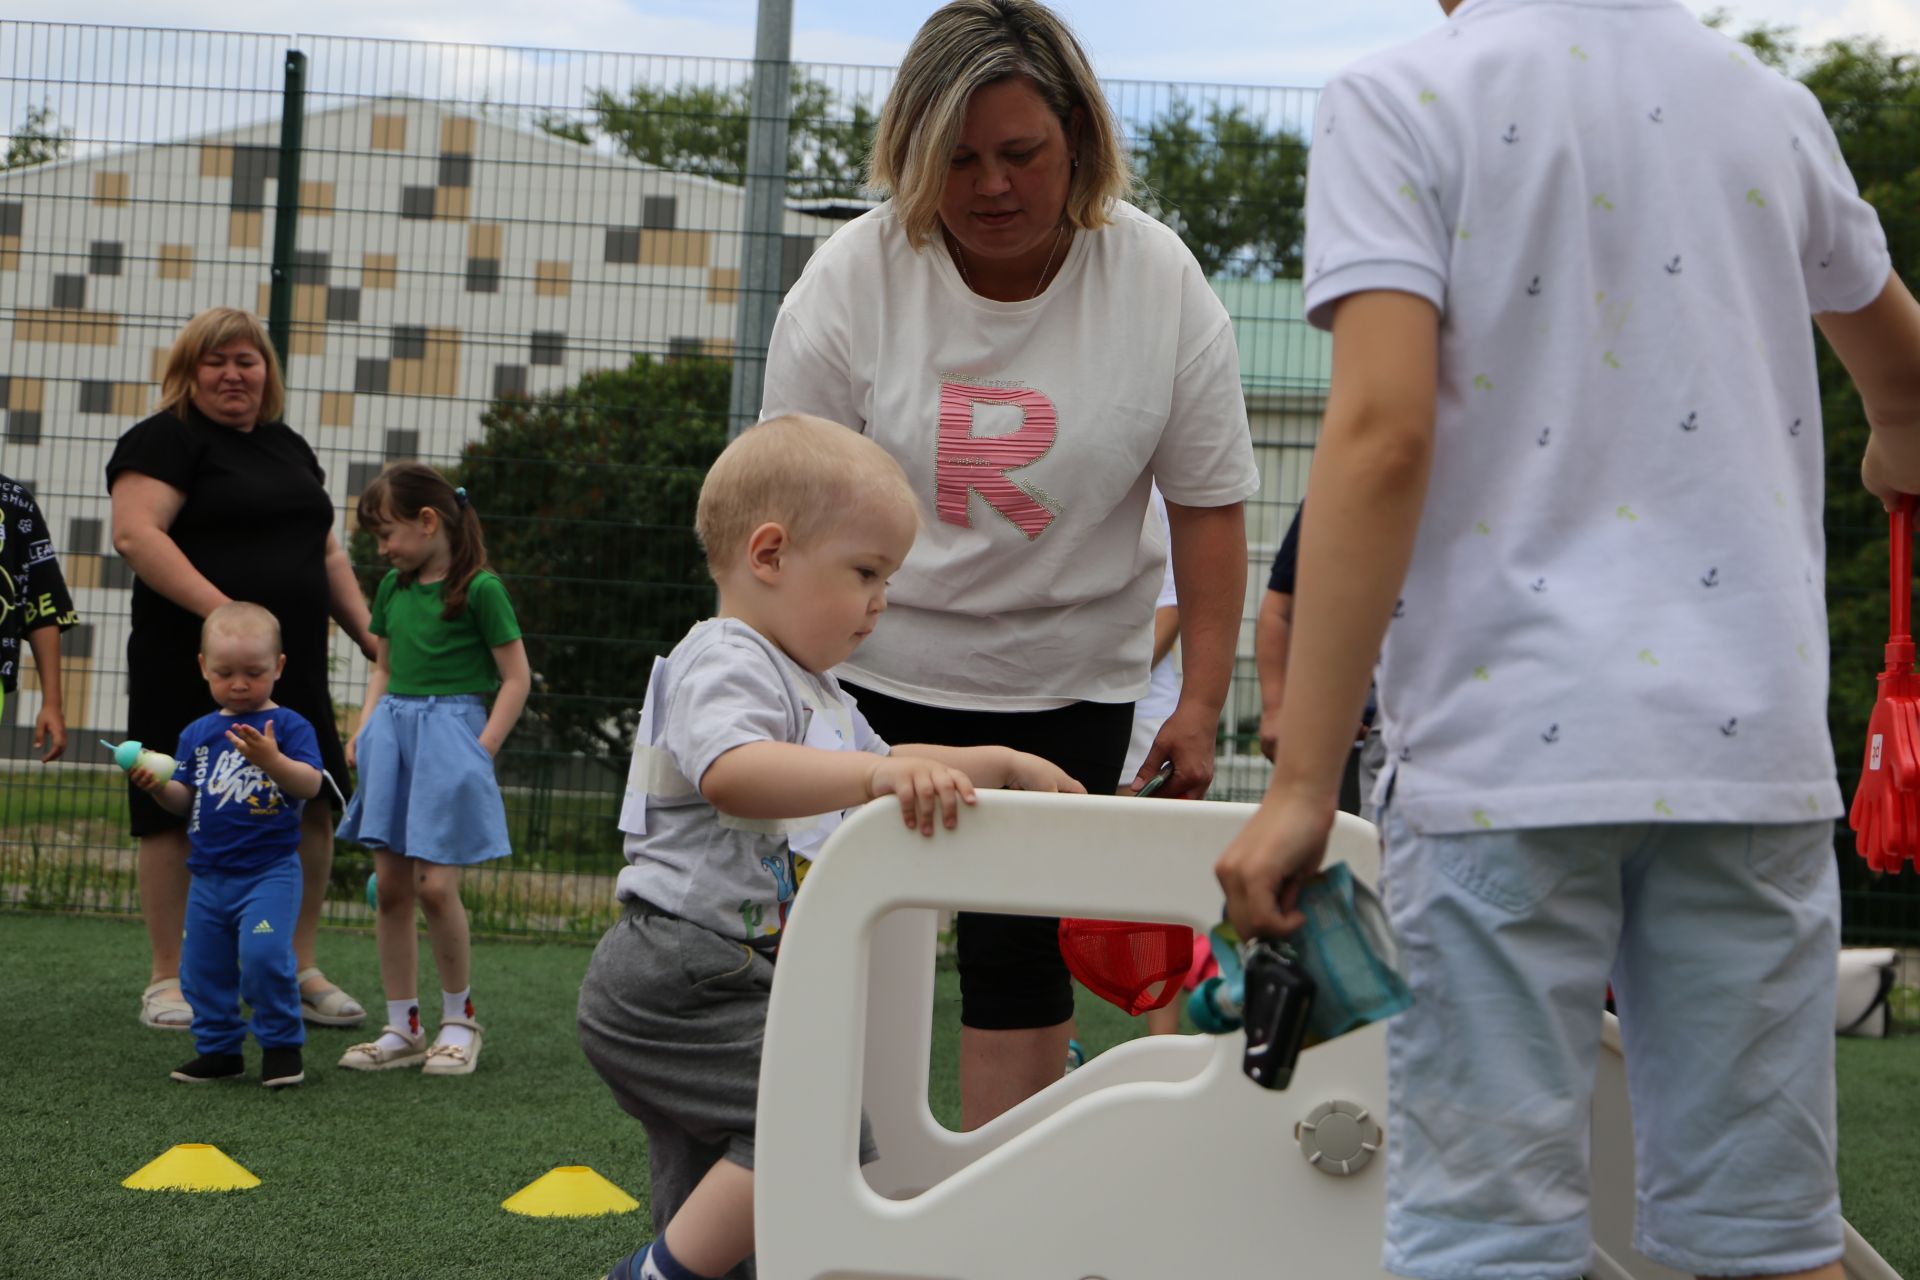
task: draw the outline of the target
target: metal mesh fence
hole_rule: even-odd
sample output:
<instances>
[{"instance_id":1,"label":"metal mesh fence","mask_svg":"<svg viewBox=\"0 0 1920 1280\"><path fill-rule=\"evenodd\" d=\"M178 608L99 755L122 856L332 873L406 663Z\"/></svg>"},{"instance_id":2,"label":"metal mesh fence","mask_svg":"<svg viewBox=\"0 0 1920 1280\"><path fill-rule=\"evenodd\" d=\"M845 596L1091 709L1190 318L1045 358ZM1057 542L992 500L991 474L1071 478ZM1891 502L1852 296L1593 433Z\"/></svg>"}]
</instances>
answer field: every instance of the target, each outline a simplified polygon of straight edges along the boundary
<instances>
[{"instance_id":1,"label":"metal mesh fence","mask_svg":"<svg viewBox=\"0 0 1920 1280\"><path fill-rule=\"evenodd\" d=\"M355 530L353 499L387 461L419 458L457 475L485 519L490 553L516 600L537 680L529 708L500 762L516 856L469 876L468 905L480 930L593 936L611 915L619 789L648 667L713 600L689 527L700 476L726 434L729 363L761 354L738 348L750 62L318 37L91 27L0 21L0 113L14 130L0 184L0 317L12 323L0 360L6 420L0 470L30 486L46 512L83 620L62 645L69 756L53 767L28 762L38 688L30 663L0 723L0 904L120 912L137 911L123 784L95 740L123 736L129 569L113 551L103 465L121 431L153 410L162 360L181 323L208 305L237 305L268 315L278 206L295 209L297 242L286 263L288 420L315 448L367 589L383 570ZM1249 584L1238 669L1224 722L1217 798L1255 799L1267 772L1252 742L1260 708L1251 655L1253 607L1305 481L1330 367L1326 338L1305 326L1297 283L1305 146L1316 94L1296 89L1113 81L1107 87L1144 178L1142 204L1183 233L1234 318L1263 488L1249 506ZM795 65L780 290L840 223L864 208L859 167L892 71L874 67ZM298 191L279 189L288 51L305 54ZM339 849L326 920L363 923L367 854ZM335 636L329 674L344 735L354 725L367 671L355 647ZM1920 936L1913 899L1855 885L1876 935Z\"/></svg>"}]
</instances>

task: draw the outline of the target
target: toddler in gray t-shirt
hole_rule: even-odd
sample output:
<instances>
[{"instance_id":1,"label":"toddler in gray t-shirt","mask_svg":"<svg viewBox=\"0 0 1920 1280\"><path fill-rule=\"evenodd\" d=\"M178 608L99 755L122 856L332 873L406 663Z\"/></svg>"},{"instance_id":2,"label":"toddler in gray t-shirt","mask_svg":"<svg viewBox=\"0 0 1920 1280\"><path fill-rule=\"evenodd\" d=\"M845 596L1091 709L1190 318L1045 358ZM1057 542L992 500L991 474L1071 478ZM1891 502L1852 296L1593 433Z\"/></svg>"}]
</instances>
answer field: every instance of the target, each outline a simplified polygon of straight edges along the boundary
<instances>
[{"instance_id":1,"label":"toddler in gray t-shirt","mask_svg":"<svg viewBox=\"0 0 1920 1280\"><path fill-rule=\"evenodd\" d=\"M891 746L878 738L830 673L871 632L885 609L887 579L905 559L918 528L918 504L903 472L887 452L854 430L798 415L772 419L747 430L720 455L703 484L695 523L719 592L719 616L700 623L654 668L641 718L620 822L628 864L616 884L627 911L600 942L582 988L578 1015L583 1048L619 1101L649 1132L656 1241L614 1266L620 1280L683 1274L734 1275L752 1254L753 1119L774 945L796 886L795 857L815 850L845 810L887 794L898 798L905 825L931 837L937 822L951 828L977 786L1081 793L1082 786L1045 759L1001 747Z\"/></svg>"}]
</instances>

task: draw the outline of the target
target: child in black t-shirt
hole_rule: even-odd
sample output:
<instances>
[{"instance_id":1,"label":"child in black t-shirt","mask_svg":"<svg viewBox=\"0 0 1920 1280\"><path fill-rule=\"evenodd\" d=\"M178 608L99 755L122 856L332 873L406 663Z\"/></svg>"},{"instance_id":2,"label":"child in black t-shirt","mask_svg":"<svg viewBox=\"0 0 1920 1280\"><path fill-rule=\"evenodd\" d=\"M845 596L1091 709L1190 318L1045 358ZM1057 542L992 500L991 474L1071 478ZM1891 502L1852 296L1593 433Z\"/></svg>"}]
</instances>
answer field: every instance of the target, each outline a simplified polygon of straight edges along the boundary
<instances>
[{"instance_id":1,"label":"child in black t-shirt","mask_svg":"<svg viewBox=\"0 0 1920 1280\"><path fill-rule=\"evenodd\" d=\"M33 656L43 701L35 722L32 743L44 764L62 756L66 746L58 636L78 622L53 546L47 523L31 492L23 484L0 474L0 713L4 712L6 698L18 689L20 641L24 637Z\"/></svg>"}]
</instances>

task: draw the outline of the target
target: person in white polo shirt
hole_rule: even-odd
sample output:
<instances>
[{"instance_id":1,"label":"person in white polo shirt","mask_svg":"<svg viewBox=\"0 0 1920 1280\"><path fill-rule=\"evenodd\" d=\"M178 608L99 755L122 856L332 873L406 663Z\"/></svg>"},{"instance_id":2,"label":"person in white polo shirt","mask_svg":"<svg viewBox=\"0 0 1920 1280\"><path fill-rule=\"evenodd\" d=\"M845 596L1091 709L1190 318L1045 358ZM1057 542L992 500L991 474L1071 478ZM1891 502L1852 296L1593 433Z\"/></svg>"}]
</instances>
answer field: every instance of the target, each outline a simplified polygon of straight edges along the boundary
<instances>
[{"instance_id":1,"label":"person in white polo shirt","mask_svg":"<svg viewBox=\"0 0 1920 1280\"><path fill-rule=\"evenodd\" d=\"M1139 786L1167 759L1176 767L1162 795L1199 797L1211 783L1215 735L1232 668L1246 573L1244 502L1258 487L1231 322L1196 261L1174 232L1124 201L1133 181L1124 139L1082 49L1059 17L1035 0L956 0L931 15L908 49L877 126L871 177L892 199L842 228L816 252L783 304L767 355L762 413L808 412L865 432L896 457L923 501L921 536L890 586L888 623L835 673L882 736L1015 746L1055 761L1095 794L1120 786L1135 700L1148 690L1151 614L1169 553L1181 603L1182 692L1132 781ZM1072 1029L1072 988L1051 919L961 913L957 946L962 995L959 1079L963 1127L977 1127L1059 1077ZM1171 542L1146 526L1149 487L1156 481L1167 502Z\"/></svg>"},{"instance_id":2,"label":"person in white polo shirt","mask_svg":"<svg viewBox=\"0 0 1920 1280\"><path fill-rule=\"evenodd\" d=\"M1333 385L1309 491L1291 658L1272 783L1260 811L1218 861L1232 919L1245 934L1280 934L1301 924L1295 897L1322 858L1342 761L1382 638L1384 886L1417 1002L1390 1024L1389 1205L1383 1263L1397 1273L1450 1280L1578 1277L1590 1258L1588 1131L1601 1005L1610 977L1621 1014L1637 1135L1637 1249L1661 1263L1696 1274L1840 1276L1832 1033L1838 910L1832 827L1843 808L1827 733L1822 440L1810 314L1857 381L1873 428L1866 475L1876 494L1920 490L1920 318L1813 96L1669 0L1443 0L1444 27L1340 73L1320 98L1309 163L1305 296L1310 321L1333 331Z\"/></svg>"}]
</instances>

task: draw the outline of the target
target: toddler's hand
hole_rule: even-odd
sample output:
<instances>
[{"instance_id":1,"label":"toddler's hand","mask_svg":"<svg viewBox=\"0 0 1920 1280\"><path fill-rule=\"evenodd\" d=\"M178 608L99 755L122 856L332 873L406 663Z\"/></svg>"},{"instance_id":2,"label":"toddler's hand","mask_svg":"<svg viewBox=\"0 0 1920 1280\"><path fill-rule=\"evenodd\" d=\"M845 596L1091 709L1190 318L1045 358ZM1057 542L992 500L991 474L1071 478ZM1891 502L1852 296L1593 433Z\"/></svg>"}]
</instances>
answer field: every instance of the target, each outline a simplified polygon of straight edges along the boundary
<instances>
[{"instance_id":1,"label":"toddler's hand","mask_svg":"<svg viewBox=\"0 0 1920 1280\"><path fill-rule=\"evenodd\" d=\"M899 798L906 827L918 829L924 837L933 835L936 812L948 829L956 828L959 803L971 805L977 801L972 781L961 771L927 758L907 756L888 756L877 765L870 776L868 790L870 798L891 793Z\"/></svg>"},{"instance_id":2,"label":"toddler's hand","mask_svg":"<svg viewBox=\"0 0 1920 1280\"><path fill-rule=\"evenodd\" d=\"M1015 751L1010 764L1006 784L1007 789L1074 794L1086 794L1086 787L1048 760L1033 754Z\"/></svg>"},{"instance_id":3,"label":"toddler's hand","mask_svg":"<svg viewBox=\"0 0 1920 1280\"><path fill-rule=\"evenodd\" d=\"M267 721L264 733L250 725L240 724L227 731L226 737L250 763L265 768L277 759L281 754L276 741L273 722Z\"/></svg>"},{"instance_id":4,"label":"toddler's hand","mask_svg":"<svg viewBox=\"0 0 1920 1280\"><path fill-rule=\"evenodd\" d=\"M160 778L151 770L144 767L137 767L128 772L128 777L133 785L146 792L155 792L164 787L169 779Z\"/></svg>"}]
</instances>

